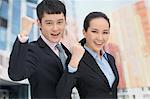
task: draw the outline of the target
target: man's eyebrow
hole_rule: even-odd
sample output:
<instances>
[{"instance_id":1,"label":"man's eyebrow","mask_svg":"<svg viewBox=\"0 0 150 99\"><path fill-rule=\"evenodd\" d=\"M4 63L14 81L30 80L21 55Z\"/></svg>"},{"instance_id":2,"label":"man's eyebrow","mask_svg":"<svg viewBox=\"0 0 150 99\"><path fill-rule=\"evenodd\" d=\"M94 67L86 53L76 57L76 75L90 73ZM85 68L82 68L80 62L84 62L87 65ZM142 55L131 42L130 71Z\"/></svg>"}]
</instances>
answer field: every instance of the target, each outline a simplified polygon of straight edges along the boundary
<instances>
[{"instance_id":1,"label":"man's eyebrow","mask_svg":"<svg viewBox=\"0 0 150 99\"><path fill-rule=\"evenodd\" d=\"M52 20L45 20L45 22L50 22L54 20ZM63 21L65 19L59 19L56 21Z\"/></svg>"},{"instance_id":2,"label":"man's eyebrow","mask_svg":"<svg viewBox=\"0 0 150 99\"><path fill-rule=\"evenodd\" d=\"M60 19L57 21L63 21L65 19Z\"/></svg>"},{"instance_id":3,"label":"man's eyebrow","mask_svg":"<svg viewBox=\"0 0 150 99\"><path fill-rule=\"evenodd\" d=\"M53 20L45 20L45 22L51 22Z\"/></svg>"}]
</instances>

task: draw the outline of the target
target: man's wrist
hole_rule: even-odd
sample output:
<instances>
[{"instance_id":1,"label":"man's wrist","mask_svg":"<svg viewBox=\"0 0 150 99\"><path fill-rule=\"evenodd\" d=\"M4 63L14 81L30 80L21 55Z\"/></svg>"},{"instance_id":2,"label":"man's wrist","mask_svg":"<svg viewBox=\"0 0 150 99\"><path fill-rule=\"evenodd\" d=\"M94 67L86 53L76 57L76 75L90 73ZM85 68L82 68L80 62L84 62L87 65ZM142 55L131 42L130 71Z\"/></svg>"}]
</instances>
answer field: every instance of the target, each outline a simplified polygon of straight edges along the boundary
<instances>
[{"instance_id":1,"label":"man's wrist","mask_svg":"<svg viewBox=\"0 0 150 99\"><path fill-rule=\"evenodd\" d=\"M23 36L25 35L18 34L19 41L22 43L25 43L28 39L30 37L26 36Z\"/></svg>"},{"instance_id":2,"label":"man's wrist","mask_svg":"<svg viewBox=\"0 0 150 99\"><path fill-rule=\"evenodd\" d=\"M28 37L28 34L26 32L22 32L18 35L20 35L20 37Z\"/></svg>"}]
</instances>

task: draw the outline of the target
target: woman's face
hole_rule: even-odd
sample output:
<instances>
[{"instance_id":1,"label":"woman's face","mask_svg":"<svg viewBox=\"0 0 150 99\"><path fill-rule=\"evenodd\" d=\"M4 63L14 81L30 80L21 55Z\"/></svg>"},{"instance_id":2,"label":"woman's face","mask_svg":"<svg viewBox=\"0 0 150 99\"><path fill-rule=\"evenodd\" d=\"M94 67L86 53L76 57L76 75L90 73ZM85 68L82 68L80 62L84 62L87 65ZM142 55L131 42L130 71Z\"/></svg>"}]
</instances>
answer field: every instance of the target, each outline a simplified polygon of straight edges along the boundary
<instances>
[{"instance_id":1,"label":"woman's face","mask_svg":"<svg viewBox=\"0 0 150 99\"><path fill-rule=\"evenodd\" d=\"M103 47L106 43L108 40L110 34L109 30L110 30L108 21L106 19L99 17L101 18L95 18L90 21L89 26L87 30L88 31L83 30L83 35L85 36L86 40L86 46L93 50L95 52L99 53L100 49L103 48Z\"/></svg>"}]
</instances>

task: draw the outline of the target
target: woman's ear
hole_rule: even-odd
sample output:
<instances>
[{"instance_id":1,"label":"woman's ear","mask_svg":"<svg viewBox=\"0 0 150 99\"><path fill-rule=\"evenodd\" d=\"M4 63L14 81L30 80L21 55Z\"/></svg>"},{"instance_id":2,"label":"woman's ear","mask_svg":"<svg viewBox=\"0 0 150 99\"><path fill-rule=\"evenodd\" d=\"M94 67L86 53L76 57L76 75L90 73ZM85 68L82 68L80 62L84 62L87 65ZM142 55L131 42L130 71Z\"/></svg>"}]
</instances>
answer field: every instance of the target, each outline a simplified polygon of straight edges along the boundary
<instances>
[{"instance_id":1,"label":"woman's ear","mask_svg":"<svg viewBox=\"0 0 150 99\"><path fill-rule=\"evenodd\" d=\"M83 36L86 37L86 32L84 28L82 31L83 32Z\"/></svg>"}]
</instances>

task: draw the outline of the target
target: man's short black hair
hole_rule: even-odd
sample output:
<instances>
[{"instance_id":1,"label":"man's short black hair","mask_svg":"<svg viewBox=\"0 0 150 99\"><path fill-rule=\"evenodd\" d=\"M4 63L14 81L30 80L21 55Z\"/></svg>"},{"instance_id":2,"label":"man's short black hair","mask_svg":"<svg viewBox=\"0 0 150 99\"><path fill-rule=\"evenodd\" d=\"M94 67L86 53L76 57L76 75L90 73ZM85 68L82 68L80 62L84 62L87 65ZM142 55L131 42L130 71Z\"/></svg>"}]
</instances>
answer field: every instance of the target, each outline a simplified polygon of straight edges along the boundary
<instances>
[{"instance_id":1,"label":"man's short black hair","mask_svg":"<svg viewBox=\"0 0 150 99\"><path fill-rule=\"evenodd\" d=\"M40 21L41 21L42 17L43 17L44 13L51 14L59 14L63 13L66 19L66 7L65 6L61 1L57 0L44 0L40 3L39 3L36 10L37 10L37 16Z\"/></svg>"}]
</instances>

